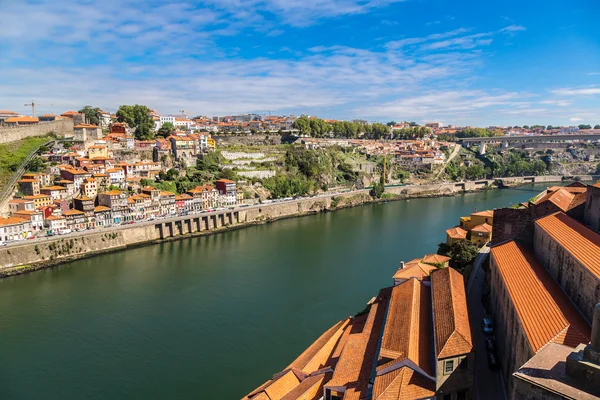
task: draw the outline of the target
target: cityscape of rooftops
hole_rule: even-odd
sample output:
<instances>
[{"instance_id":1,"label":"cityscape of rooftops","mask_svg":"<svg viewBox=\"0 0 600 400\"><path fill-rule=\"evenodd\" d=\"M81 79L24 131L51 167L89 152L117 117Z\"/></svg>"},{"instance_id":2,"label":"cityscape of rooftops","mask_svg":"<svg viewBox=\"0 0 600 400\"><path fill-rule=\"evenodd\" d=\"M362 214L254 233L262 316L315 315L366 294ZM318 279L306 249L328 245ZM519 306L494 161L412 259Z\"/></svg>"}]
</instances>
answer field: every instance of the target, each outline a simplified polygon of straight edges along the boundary
<instances>
[{"instance_id":1,"label":"cityscape of rooftops","mask_svg":"<svg viewBox=\"0 0 600 400\"><path fill-rule=\"evenodd\" d=\"M0 290L2 399L154 399L341 400L427 399L436 400L600 399L600 31L596 28L600 5L584 0L478 2L433 0L240 0L236 1L24 0L3 3L0 68Z\"/></svg>"}]
</instances>

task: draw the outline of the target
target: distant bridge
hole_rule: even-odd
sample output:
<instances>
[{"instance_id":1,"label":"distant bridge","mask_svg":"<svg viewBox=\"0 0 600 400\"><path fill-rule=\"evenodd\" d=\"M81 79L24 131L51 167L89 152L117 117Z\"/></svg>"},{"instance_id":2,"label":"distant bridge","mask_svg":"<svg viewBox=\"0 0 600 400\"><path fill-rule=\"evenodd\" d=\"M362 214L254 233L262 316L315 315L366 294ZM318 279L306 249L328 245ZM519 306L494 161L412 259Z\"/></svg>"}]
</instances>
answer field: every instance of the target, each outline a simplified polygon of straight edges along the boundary
<instances>
[{"instance_id":1,"label":"distant bridge","mask_svg":"<svg viewBox=\"0 0 600 400\"><path fill-rule=\"evenodd\" d=\"M465 147L469 147L474 144L479 144L479 154L485 154L487 144L501 144L503 148L507 148L509 144L518 143L552 143L571 142L592 141L596 141L600 140L600 134L570 134L565 135L542 135L520 136L503 136L487 137L463 138L458 141Z\"/></svg>"}]
</instances>

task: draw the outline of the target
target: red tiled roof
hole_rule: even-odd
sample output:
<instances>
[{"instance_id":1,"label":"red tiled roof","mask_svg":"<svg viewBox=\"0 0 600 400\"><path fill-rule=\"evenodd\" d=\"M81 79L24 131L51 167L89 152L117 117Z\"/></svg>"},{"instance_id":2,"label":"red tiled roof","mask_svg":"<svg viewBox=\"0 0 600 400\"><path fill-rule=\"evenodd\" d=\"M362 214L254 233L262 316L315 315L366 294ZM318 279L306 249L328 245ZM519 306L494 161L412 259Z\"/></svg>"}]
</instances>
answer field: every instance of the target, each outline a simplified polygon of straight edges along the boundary
<instances>
[{"instance_id":1,"label":"red tiled roof","mask_svg":"<svg viewBox=\"0 0 600 400\"><path fill-rule=\"evenodd\" d=\"M259 399L280 399L296 387L302 380L305 376L302 375L291 369L290 369L277 374L270 380L254 391L247 395L244 399L250 399L254 400ZM259 397L262 393L266 394L269 397Z\"/></svg>"},{"instance_id":2,"label":"red tiled roof","mask_svg":"<svg viewBox=\"0 0 600 400\"><path fill-rule=\"evenodd\" d=\"M492 210L486 210L484 211L471 213L471 216L477 216L486 217L488 218L493 217L494 213Z\"/></svg>"},{"instance_id":3,"label":"red tiled roof","mask_svg":"<svg viewBox=\"0 0 600 400\"><path fill-rule=\"evenodd\" d=\"M462 275L452 268L448 267L439 270L431 274L431 282L434 332L437 358L446 358L471 352L473 348L470 323L469 323L464 282Z\"/></svg>"},{"instance_id":4,"label":"red tiled roof","mask_svg":"<svg viewBox=\"0 0 600 400\"><path fill-rule=\"evenodd\" d=\"M549 343L553 342L574 347L581 343L589 343L591 330L589 326L558 285L544 269L530 252L513 240L491 248L491 256L497 266L499 274L507 291L531 347L535 353Z\"/></svg>"},{"instance_id":5,"label":"red tiled roof","mask_svg":"<svg viewBox=\"0 0 600 400\"><path fill-rule=\"evenodd\" d=\"M450 260L452 258L443 255L435 254L429 254L424 257L423 260L424 263L437 264L444 263Z\"/></svg>"},{"instance_id":6,"label":"red tiled roof","mask_svg":"<svg viewBox=\"0 0 600 400\"><path fill-rule=\"evenodd\" d=\"M600 279L600 235L560 211L544 217L540 218L535 221L536 225L543 230L593 274Z\"/></svg>"},{"instance_id":7,"label":"red tiled roof","mask_svg":"<svg viewBox=\"0 0 600 400\"><path fill-rule=\"evenodd\" d=\"M492 226L486 223L475 226L470 230L476 232L491 233L492 231Z\"/></svg>"},{"instance_id":8,"label":"red tiled roof","mask_svg":"<svg viewBox=\"0 0 600 400\"><path fill-rule=\"evenodd\" d=\"M386 400L415 399L432 398L435 396L436 386L435 382L419 373L408 367L402 367L380 375L376 375L373 391L373 400Z\"/></svg>"},{"instance_id":9,"label":"red tiled roof","mask_svg":"<svg viewBox=\"0 0 600 400\"><path fill-rule=\"evenodd\" d=\"M467 234L468 232L464 229L459 226L455 226L457 227L447 229L446 232L449 237L455 239L466 239Z\"/></svg>"},{"instance_id":10,"label":"red tiled roof","mask_svg":"<svg viewBox=\"0 0 600 400\"><path fill-rule=\"evenodd\" d=\"M430 331L431 327L430 290L428 286L413 278L393 288L388 308L386 321L381 343L380 360L402 360L409 359L427 373L432 375L432 368L430 362Z\"/></svg>"},{"instance_id":11,"label":"red tiled roof","mask_svg":"<svg viewBox=\"0 0 600 400\"><path fill-rule=\"evenodd\" d=\"M25 122L33 122L31 123L39 122L39 119L35 117L25 116L20 116L15 117L10 117L5 120L6 123L11 123L18 122L16 123Z\"/></svg>"},{"instance_id":12,"label":"red tiled roof","mask_svg":"<svg viewBox=\"0 0 600 400\"><path fill-rule=\"evenodd\" d=\"M0 226L5 225L12 225L21 224L28 221L26 219L15 217L8 217L6 218L0 217Z\"/></svg>"}]
</instances>

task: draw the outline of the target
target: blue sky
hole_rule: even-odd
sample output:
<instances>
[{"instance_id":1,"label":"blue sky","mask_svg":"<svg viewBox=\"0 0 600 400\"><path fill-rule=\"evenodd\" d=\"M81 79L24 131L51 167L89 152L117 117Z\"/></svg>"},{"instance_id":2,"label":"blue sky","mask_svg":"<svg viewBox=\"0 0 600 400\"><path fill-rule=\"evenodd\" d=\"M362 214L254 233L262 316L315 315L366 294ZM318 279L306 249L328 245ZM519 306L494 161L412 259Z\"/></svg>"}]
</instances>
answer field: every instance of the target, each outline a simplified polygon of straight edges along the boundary
<instances>
[{"instance_id":1,"label":"blue sky","mask_svg":"<svg viewBox=\"0 0 600 400\"><path fill-rule=\"evenodd\" d=\"M513 0L493 1L467 0L280 0L134 1L130 0L76 1L2 0L2 27L0 31L0 109L28 112L24 104L33 100L55 106L39 107L39 112L62 112L89 104L115 112L120 104L144 104L166 115L184 109L190 115L220 115L251 112L307 114L342 119L437 121L450 124L485 125L600 123L600 4L595 0Z\"/></svg>"}]
</instances>

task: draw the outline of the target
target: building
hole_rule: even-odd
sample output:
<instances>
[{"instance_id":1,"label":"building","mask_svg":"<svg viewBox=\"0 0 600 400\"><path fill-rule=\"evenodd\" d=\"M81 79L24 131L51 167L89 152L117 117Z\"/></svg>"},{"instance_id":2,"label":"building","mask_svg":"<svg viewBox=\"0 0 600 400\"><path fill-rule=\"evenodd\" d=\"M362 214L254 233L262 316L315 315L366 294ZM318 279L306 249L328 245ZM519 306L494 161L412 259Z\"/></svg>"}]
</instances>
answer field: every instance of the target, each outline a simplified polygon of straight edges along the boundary
<instances>
[{"instance_id":1,"label":"building","mask_svg":"<svg viewBox=\"0 0 600 400\"><path fill-rule=\"evenodd\" d=\"M61 177L65 180L72 181L74 186L74 191L79 191L84 179L89 178L93 175L89 172L83 169L75 168L66 168L60 170Z\"/></svg>"},{"instance_id":2,"label":"building","mask_svg":"<svg viewBox=\"0 0 600 400\"><path fill-rule=\"evenodd\" d=\"M119 168L115 168L107 169L106 171L106 175L107 173L109 177L109 181L110 185L119 186L117 187L124 188L125 186L125 172L123 168L117 167Z\"/></svg>"},{"instance_id":3,"label":"building","mask_svg":"<svg viewBox=\"0 0 600 400\"><path fill-rule=\"evenodd\" d=\"M82 195L90 198L93 199L97 196L98 190L98 185L96 181L93 177L89 178L85 178L82 183L81 187L81 191Z\"/></svg>"},{"instance_id":4,"label":"building","mask_svg":"<svg viewBox=\"0 0 600 400\"><path fill-rule=\"evenodd\" d=\"M446 232L447 236L446 237L446 244L451 245L456 242L466 240L467 238L468 231L464 229L459 226L455 226L457 227L447 229Z\"/></svg>"},{"instance_id":5,"label":"building","mask_svg":"<svg viewBox=\"0 0 600 400\"><path fill-rule=\"evenodd\" d=\"M108 150L107 146L103 145L94 145L88 147L88 157L89 159L100 158L108 158Z\"/></svg>"},{"instance_id":6,"label":"building","mask_svg":"<svg viewBox=\"0 0 600 400\"><path fill-rule=\"evenodd\" d=\"M219 205L229 207L237 205L237 197L236 182L231 180L225 179L220 179L215 182L216 187L219 192L220 198Z\"/></svg>"},{"instance_id":7,"label":"building","mask_svg":"<svg viewBox=\"0 0 600 400\"><path fill-rule=\"evenodd\" d=\"M74 209L80 211L84 213L86 217L90 218L94 217L94 211L95 207L93 198L88 197L84 196L80 196L73 198L73 205Z\"/></svg>"},{"instance_id":8,"label":"building","mask_svg":"<svg viewBox=\"0 0 600 400\"><path fill-rule=\"evenodd\" d=\"M98 206L94 208L94 215L95 223L96 227L107 227L112 225L111 209L107 207L103 206Z\"/></svg>"},{"instance_id":9,"label":"building","mask_svg":"<svg viewBox=\"0 0 600 400\"><path fill-rule=\"evenodd\" d=\"M61 215L51 215L45 218L45 222L50 232L56 234L60 234L67 229L66 218Z\"/></svg>"},{"instance_id":10,"label":"building","mask_svg":"<svg viewBox=\"0 0 600 400\"><path fill-rule=\"evenodd\" d=\"M42 194L49 195L53 201L56 200L60 200L66 197L66 192L67 194L66 188L62 186L55 185L53 186L49 186L40 188L40 193Z\"/></svg>"},{"instance_id":11,"label":"building","mask_svg":"<svg viewBox=\"0 0 600 400\"><path fill-rule=\"evenodd\" d=\"M0 124L4 124L5 120L12 117L19 117L20 115L21 114L8 110L0 110Z\"/></svg>"},{"instance_id":12,"label":"building","mask_svg":"<svg viewBox=\"0 0 600 400\"><path fill-rule=\"evenodd\" d=\"M491 240L492 234L492 226L486 223L474 226L470 231L470 239L473 244L479 247L483 246L483 245Z\"/></svg>"},{"instance_id":13,"label":"building","mask_svg":"<svg viewBox=\"0 0 600 400\"><path fill-rule=\"evenodd\" d=\"M49 195L41 194L37 194L39 195L27 196L23 196L23 199L33 201L35 209L38 209L49 205L52 204L52 199Z\"/></svg>"},{"instance_id":14,"label":"building","mask_svg":"<svg viewBox=\"0 0 600 400\"><path fill-rule=\"evenodd\" d=\"M15 117L11 117L7 118L4 120L4 124L8 126L21 126L34 125L39 124L39 119L35 117L25 116L19 116Z\"/></svg>"},{"instance_id":15,"label":"building","mask_svg":"<svg viewBox=\"0 0 600 400\"><path fill-rule=\"evenodd\" d=\"M589 325L567 296L527 248L513 240L492 247L490 261L491 279L491 301L496 330L497 345L501 360L503 374L508 387L507 391L510 398L521 398L520 390L512 374L550 344L559 344L574 349L580 344L589 342L591 331Z\"/></svg>"},{"instance_id":16,"label":"building","mask_svg":"<svg viewBox=\"0 0 600 400\"><path fill-rule=\"evenodd\" d=\"M22 179L18 181L19 187L19 191L25 195L28 196L32 196L39 195L40 193L40 184L37 180L33 179Z\"/></svg>"},{"instance_id":17,"label":"building","mask_svg":"<svg viewBox=\"0 0 600 400\"><path fill-rule=\"evenodd\" d=\"M74 136L73 137L73 141L78 142L92 142L96 140L100 140L103 137L101 128L93 124L81 123L82 124L75 125L73 129Z\"/></svg>"},{"instance_id":18,"label":"building","mask_svg":"<svg viewBox=\"0 0 600 400\"><path fill-rule=\"evenodd\" d=\"M128 211L127 197L124 192L117 190L113 190L106 192L98 194L98 204L105 207L109 208L111 213L113 224L119 224L126 220L126 218L129 212Z\"/></svg>"},{"instance_id":19,"label":"building","mask_svg":"<svg viewBox=\"0 0 600 400\"><path fill-rule=\"evenodd\" d=\"M20 211L31 211L35 210L34 200L16 199L11 199L8 203L9 207L9 211L12 213Z\"/></svg>"},{"instance_id":20,"label":"building","mask_svg":"<svg viewBox=\"0 0 600 400\"><path fill-rule=\"evenodd\" d=\"M430 282L410 276L391 288L382 289L377 296L371 300L363 313L338 322L322 335L285 369L243 398L247 400L282 399L318 399L331 400L354 399L472 399L474 356L463 278L459 273L451 268L439 269L432 267Z\"/></svg>"},{"instance_id":21,"label":"building","mask_svg":"<svg viewBox=\"0 0 600 400\"><path fill-rule=\"evenodd\" d=\"M62 213L62 214L65 219L67 229L74 231L80 231L86 229L92 225L89 220L86 216L84 212L75 209L71 209Z\"/></svg>"},{"instance_id":22,"label":"building","mask_svg":"<svg viewBox=\"0 0 600 400\"><path fill-rule=\"evenodd\" d=\"M16 217L12 217L4 218L0 217L0 242L7 242L14 241L23 240L32 235L32 229L30 221L26 219Z\"/></svg>"},{"instance_id":23,"label":"building","mask_svg":"<svg viewBox=\"0 0 600 400\"><path fill-rule=\"evenodd\" d=\"M38 232L43 230L44 226L44 222L43 213L37 210L20 210L11 213L12 218L13 217L19 218L30 221L31 229L34 234Z\"/></svg>"}]
</instances>

